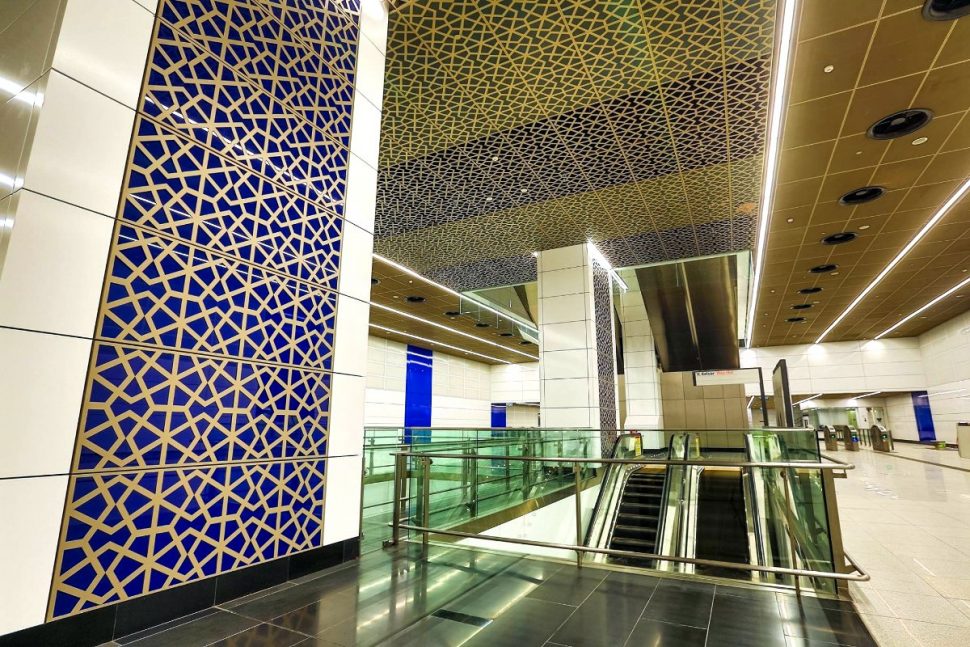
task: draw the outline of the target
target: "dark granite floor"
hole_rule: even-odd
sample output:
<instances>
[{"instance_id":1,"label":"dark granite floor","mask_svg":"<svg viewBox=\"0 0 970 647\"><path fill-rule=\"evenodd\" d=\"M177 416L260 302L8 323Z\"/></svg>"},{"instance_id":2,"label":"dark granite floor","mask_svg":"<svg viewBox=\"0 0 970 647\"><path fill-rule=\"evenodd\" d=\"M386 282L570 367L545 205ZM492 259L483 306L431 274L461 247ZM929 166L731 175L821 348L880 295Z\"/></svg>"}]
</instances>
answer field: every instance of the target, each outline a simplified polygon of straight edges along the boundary
<instances>
[{"instance_id":1,"label":"dark granite floor","mask_svg":"<svg viewBox=\"0 0 970 647\"><path fill-rule=\"evenodd\" d=\"M231 647L393 645L574 646L669 645L679 647L831 645L875 646L851 604L764 591L568 565L515 556L432 546L424 559L419 546L409 545L395 551L370 553L359 561L305 577L122 639L111 645L200 647L212 645Z\"/></svg>"}]
</instances>

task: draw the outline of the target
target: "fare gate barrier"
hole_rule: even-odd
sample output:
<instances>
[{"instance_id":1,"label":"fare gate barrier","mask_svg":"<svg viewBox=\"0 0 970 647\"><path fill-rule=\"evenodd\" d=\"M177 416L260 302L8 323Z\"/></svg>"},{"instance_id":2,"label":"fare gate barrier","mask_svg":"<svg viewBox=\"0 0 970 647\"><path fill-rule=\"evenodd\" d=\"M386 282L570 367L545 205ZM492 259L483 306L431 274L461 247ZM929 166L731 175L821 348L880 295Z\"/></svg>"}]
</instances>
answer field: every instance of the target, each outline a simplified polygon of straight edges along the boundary
<instances>
[{"instance_id":1,"label":"fare gate barrier","mask_svg":"<svg viewBox=\"0 0 970 647\"><path fill-rule=\"evenodd\" d=\"M860 451L860 441L859 434L857 430L846 425L835 425L834 427L843 443L844 443L846 451Z\"/></svg>"},{"instance_id":2,"label":"fare gate barrier","mask_svg":"<svg viewBox=\"0 0 970 647\"><path fill-rule=\"evenodd\" d=\"M869 434L872 446L875 451L885 452L889 452L893 451L893 442L891 432L882 425L874 425L869 429Z\"/></svg>"},{"instance_id":3,"label":"fare gate barrier","mask_svg":"<svg viewBox=\"0 0 970 647\"><path fill-rule=\"evenodd\" d=\"M820 425L819 429L822 431L824 439L825 447L827 451L836 451L839 449L838 444L838 432L830 425Z\"/></svg>"}]
</instances>

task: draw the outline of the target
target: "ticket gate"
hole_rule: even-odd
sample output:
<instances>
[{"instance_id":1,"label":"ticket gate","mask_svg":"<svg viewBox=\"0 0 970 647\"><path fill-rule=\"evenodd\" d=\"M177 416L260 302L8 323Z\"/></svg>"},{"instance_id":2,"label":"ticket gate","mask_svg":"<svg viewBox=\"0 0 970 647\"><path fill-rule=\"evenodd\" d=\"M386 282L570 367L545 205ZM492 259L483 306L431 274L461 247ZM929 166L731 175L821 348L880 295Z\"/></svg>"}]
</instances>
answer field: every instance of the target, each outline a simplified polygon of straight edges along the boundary
<instances>
[{"instance_id":1,"label":"ticket gate","mask_svg":"<svg viewBox=\"0 0 970 647\"><path fill-rule=\"evenodd\" d=\"M888 452L893 451L893 444L891 432L882 425L872 425L869 431L869 434L872 446L875 451Z\"/></svg>"},{"instance_id":2,"label":"ticket gate","mask_svg":"<svg viewBox=\"0 0 970 647\"><path fill-rule=\"evenodd\" d=\"M835 425L834 427L841 438L845 446L845 449L849 451L859 451L860 447L860 441L858 431L846 425Z\"/></svg>"},{"instance_id":3,"label":"ticket gate","mask_svg":"<svg viewBox=\"0 0 970 647\"><path fill-rule=\"evenodd\" d=\"M838 444L838 434L834 427L830 425L820 425L818 429L822 432L826 450L829 451L836 451L839 449Z\"/></svg>"}]
</instances>

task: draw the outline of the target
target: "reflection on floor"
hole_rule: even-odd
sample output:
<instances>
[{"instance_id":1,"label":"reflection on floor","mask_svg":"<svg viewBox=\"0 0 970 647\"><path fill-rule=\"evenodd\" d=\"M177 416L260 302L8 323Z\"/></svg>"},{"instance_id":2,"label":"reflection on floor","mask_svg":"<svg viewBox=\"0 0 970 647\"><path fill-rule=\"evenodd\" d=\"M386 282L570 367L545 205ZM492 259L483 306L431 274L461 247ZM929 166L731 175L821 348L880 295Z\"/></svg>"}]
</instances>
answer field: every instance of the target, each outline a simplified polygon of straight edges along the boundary
<instances>
[{"instance_id":1,"label":"reflection on floor","mask_svg":"<svg viewBox=\"0 0 970 647\"><path fill-rule=\"evenodd\" d=\"M873 578L870 582L851 585L853 599L875 638L884 647L905 646L970 646L970 473L865 450L857 453L833 451L832 456L856 464L848 479L836 481L845 548ZM970 469L970 460L960 459L954 450L939 451L920 446L897 443L896 449L899 456Z\"/></svg>"},{"instance_id":2,"label":"reflection on floor","mask_svg":"<svg viewBox=\"0 0 970 647\"><path fill-rule=\"evenodd\" d=\"M874 644L849 603L805 598L801 602L786 594L598 569L480 551L431 546L426 560L413 544L391 553L380 551L366 555L360 561L323 572L206 611L177 624L121 639L119 643L136 647L221 645L242 647L299 645L305 647L368 645L480 645L497 646L590 645L755 646L835 644L865 646Z\"/></svg>"}]
</instances>

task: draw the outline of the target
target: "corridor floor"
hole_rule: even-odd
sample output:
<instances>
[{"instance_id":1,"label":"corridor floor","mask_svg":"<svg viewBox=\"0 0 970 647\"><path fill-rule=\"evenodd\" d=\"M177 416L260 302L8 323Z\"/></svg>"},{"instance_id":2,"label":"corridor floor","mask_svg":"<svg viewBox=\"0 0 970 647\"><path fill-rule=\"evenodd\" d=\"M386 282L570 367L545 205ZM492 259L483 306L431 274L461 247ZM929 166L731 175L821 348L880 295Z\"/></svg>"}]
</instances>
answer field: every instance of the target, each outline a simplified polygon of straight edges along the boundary
<instances>
[{"instance_id":1,"label":"corridor floor","mask_svg":"<svg viewBox=\"0 0 970 647\"><path fill-rule=\"evenodd\" d=\"M859 452L830 452L831 456L856 464L847 479L836 481L845 548L872 578L870 582L850 584L853 600L875 639L884 647L937 647L970 645L970 472L928 463L937 463L970 470L970 460L960 459L954 450L938 451L922 446L897 443L895 457L864 449Z\"/></svg>"},{"instance_id":2,"label":"corridor floor","mask_svg":"<svg viewBox=\"0 0 970 647\"><path fill-rule=\"evenodd\" d=\"M176 622L121 639L112 645L201 647L211 645L243 647L282 646L323 647L384 644L397 646L475 645L528 647L601 645L605 647L628 645L714 646L875 645L849 603L805 598L800 603L793 595L600 569L472 550L430 547L428 559L422 559L419 546L409 545L393 553L374 552L355 562L270 589Z\"/></svg>"}]
</instances>

